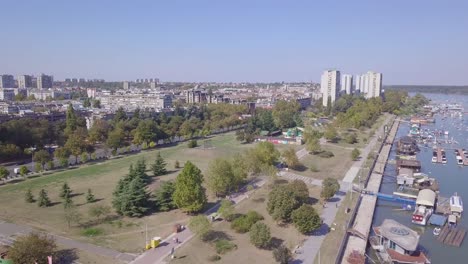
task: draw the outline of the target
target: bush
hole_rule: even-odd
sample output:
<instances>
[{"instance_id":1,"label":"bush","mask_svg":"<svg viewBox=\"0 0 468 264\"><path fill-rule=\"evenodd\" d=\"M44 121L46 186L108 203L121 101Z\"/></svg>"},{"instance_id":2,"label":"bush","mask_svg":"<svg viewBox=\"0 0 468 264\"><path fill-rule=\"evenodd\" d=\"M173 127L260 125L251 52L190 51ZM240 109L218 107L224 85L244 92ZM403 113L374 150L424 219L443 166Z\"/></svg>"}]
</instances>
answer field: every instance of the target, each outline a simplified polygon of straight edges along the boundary
<instances>
[{"instance_id":1,"label":"bush","mask_svg":"<svg viewBox=\"0 0 468 264\"><path fill-rule=\"evenodd\" d=\"M259 248L263 248L267 247L270 243L271 237L270 229L266 224L259 222L254 224L251 228L250 233L250 240L252 244Z\"/></svg>"},{"instance_id":2,"label":"bush","mask_svg":"<svg viewBox=\"0 0 468 264\"><path fill-rule=\"evenodd\" d=\"M87 228L82 231L82 235L85 236L91 237L96 236L103 234L103 230L99 228Z\"/></svg>"},{"instance_id":3,"label":"bush","mask_svg":"<svg viewBox=\"0 0 468 264\"><path fill-rule=\"evenodd\" d=\"M288 264L292 257L291 251L285 246L282 244L277 248L273 250L273 255L276 261L281 264Z\"/></svg>"},{"instance_id":4,"label":"bush","mask_svg":"<svg viewBox=\"0 0 468 264\"><path fill-rule=\"evenodd\" d=\"M352 160L356 160L358 159L360 155L360 151L356 148L355 147L351 153L351 156Z\"/></svg>"},{"instance_id":5,"label":"bush","mask_svg":"<svg viewBox=\"0 0 468 264\"><path fill-rule=\"evenodd\" d=\"M357 138L356 134L352 133L350 134L348 134L345 138L345 142L349 144L353 144L357 143Z\"/></svg>"},{"instance_id":6,"label":"bush","mask_svg":"<svg viewBox=\"0 0 468 264\"><path fill-rule=\"evenodd\" d=\"M208 261L213 262L215 262L221 260L221 257L218 255L213 255L209 257L208 256Z\"/></svg>"},{"instance_id":7,"label":"bush","mask_svg":"<svg viewBox=\"0 0 468 264\"><path fill-rule=\"evenodd\" d=\"M237 249L237 245L225 239L221 239L215 242L215 248L217 253L219 254L223 254L228 252L234 249Z\"/></svg>"},{"instance_id":8,"label":"bush","mask_svg":"<svg viewBox=\"0 0 468 264\"><path fill-rule=\"evenodd\" d=\"M232 229L239 233L244 233L248 232L255 223L259 221L264 219L263 216L258 213L254 211L250 211L245 215L243 215L239 217L232 221L231 226Z\"/></svg>"},{"instance_id":9,"label":"bush","mask_svg":"<svg viewBox=\"0 0 468 264\"><path fill-rule=\"evenodd\" d=\"M149 143L149 147L152 148L156 147L156 143L152 141L152 142Z\"/></svg>"},{"instance_id":10,"label":"bush","mask_svg":"<svg viewBox=\"0 0 468 264\"><path fill-rule=\"evenodd\" d=\"M301 207L293 211L291 216L294 224L298 231L305 234L315 230L319 228L321 225L321 221L320 217L312 206L304 204Z\"/></svg>"},{"instance_id":11,"label":"bush","mask_svg":"<svg viewBox=\"0 0 468 264\"><path fill-rule=\"evenodd\" d=\"M333 152L329 151L323 151L319 153L318 156L322 158L329 158L334 157L334 156Z\"/></svg>"},{"instance_id":12,"label":"bush","mask_svg":"<svg viewBox=\"0 0 468 264\"><path fill-rule=\"evenodd\" d=\"M337 180L333 178L327 178L323 180L322 184L321 197L325 199L325 200L329 199L335 195L338 190L339 190L340 186Z\"/></svg>"},{"instance_id":13,"label":"bush","mask_svg":"<svg viewBox=\"0 0 468 264\"><path fill-rule=\"evenodd\" d=\"M191 140L188 142L188 148L194 148L198 146L197 140L193 140L195 139Z\"/></svg>"}]
</instances>

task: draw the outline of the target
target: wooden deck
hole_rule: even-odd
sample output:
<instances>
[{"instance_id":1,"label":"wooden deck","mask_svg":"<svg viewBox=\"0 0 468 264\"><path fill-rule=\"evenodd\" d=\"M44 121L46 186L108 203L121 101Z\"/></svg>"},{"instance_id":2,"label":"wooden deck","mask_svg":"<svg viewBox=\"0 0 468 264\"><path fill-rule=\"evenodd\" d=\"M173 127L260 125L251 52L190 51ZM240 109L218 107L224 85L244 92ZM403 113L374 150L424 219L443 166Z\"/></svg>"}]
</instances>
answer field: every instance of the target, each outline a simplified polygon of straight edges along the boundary
<instances>
[{"instance_id":1,"label":"wooden deck","mask_svg":"<svg viewBox=\"0 0 468 264\"><path fill-rule=\"evenodd\" d=\"M468 159L466 159L462 149L458 149L459 154L463 161L463 165L466 166L468 166Z\"/></svg>"},{"instance_id":2,"label":"wooden deck","mask_svg":"<svg viewBox=\"0 0 468 264\"><path fill-rule=\"evenodd\" d=\"M466 230L465 229L457 228L449 228L446 224L441 231L440 234L437 239L440 242L447 245L453 246L460 247L463 241L466 234Z\"/></svg>"},{"instance_id":3,"label":"wooden deck","mask_svg":"<svg viewBox=\"0 0 468 264\"><path fill-rule=\"evenodd\" d=\"M437 163L442 163L442 150L441 148L437 148Z\"/></svg>"}]
</instances>

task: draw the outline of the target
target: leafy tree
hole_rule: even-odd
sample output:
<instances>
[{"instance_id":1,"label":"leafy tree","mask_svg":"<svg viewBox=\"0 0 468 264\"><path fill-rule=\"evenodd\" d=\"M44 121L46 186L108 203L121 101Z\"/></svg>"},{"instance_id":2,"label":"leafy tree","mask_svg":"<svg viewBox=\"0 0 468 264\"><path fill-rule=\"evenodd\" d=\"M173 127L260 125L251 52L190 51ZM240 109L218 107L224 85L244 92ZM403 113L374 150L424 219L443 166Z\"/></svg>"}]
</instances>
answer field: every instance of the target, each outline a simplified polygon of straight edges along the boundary
<instances>
[{"instance_id":1,"label":"leafy tree","mask_svg":"<svg viewBox=\"0 0 468 264\"><path fill-rule=\"evenodd\" d=\"M357 138L356 134L352 133L348 134L345 138L346 143L351 144L353 144L357 143Z\"/></svg>"},{"instance_id":2,"label":"leafy tree","mask_svg":"<svg viewBox=\"0 0 468 264\"><path fill-rule=\"evenodd\" d=\"M249 234L251 243L257 247L260 248L265 248L270 244L271 238L270 228L265 224L261 222L258 222L253 225L250 230Z\"/></svg>"},{"instance_id":3,"label":"leafy tree","mask_svg":"<svg viewBox=\"0 0 468 264\"><path fill-rule=\"evenodd\" d=\"M274 220L279 221L288 222L290 219L292 211L298 208L302 204L297 198L292 190L287 186L276 186L269 194L269 198L267 204L267 210Z\"/></svg>"},{"instance_id":4,"label":"leafy tree","mask_svg":"<svg viewBox=\"0 0 468 264\"><path fill-rule=\"evenodd\" d=\"M78 224L80 221L82 217L80 213L78 211L76 207L77 206L72 205L64 209L64 217L68 225L68 228L70 228L72 223L74 223Z\"/></svg>"},{"instance_id":5,"label":"leafy tree","mask_svg":"<svg viewBox=\"0 0 468 264\"><path fill-rule=\"evenodd\" d=\"M323 180L322 184L321 197L327 200L333 197L336 193L339 190L340 186L337 180L333 178L327 178Z\"/></svg>"},{"instance_id":6,"label":"leafy tree","mask_svg":"<svg viewBox=\"0 0 468 264\"><path fill-rule=\"evenodd\" d=\"M231 192L232 188L234 188L236 183L235 178L231 164L228 160L218 158L211 162L208 169L207 176L207 186L216 196L225 195Z\"/></svg>"},{"instance_id":7,"label":"leafy tree","mask_svg":"<svg viewBox=\"0 0 468 264\"><path fill-rule=\"evenodd\" d=\"M125 134L123 130L119 128L118 128L109 132L108 137L106 143L106 145L114 150L115 150L124 145Z\"/></svg>"},{"instance_id":8,"label":"leafy tree","mask_svg":"<svg viewBox=\"0 0 468 264\"><path fill-rule=\"evenodd\" d=\"M53 161L51 160L50 159L47 163L47 169L49 170L53 170L55 167L55 165Z\"/></svg>"},{"instance_id":9,"label":"leafy tree","mask_svg":"<svg viewBox=\"0 0 468 264\"><path fill-rule=\"evenodd\" d=\"M20 175L24 177L29 171L29 169L24 165L20 167L19 171Z\"/></svg>"},{"instance_id":10,"label":"leafy tree","mask_svg":"<svg viewBox=\"0 0 468 264\"><path fill-rule=\"evenodd\" d=\"M322 222L319 215L318 214L312 206L305 204L302 205L302 206L297 209L293 211L291 217L294 224L298 231L305 234L313 231L321 227Z\"/></svg>"},{"instance_id":11,"label":"leafy tree","mask_svg":"<svg viewBox=\"0 0 468 264\"><path fill-rule=\"evenodd\" d=\"M92 103L92 107L95 108L101 108L101 104L100 100L93 100Z\"/></svg>"},{"instance_id":12,"label":"leafy tree","mask_svg":"<svg viewBox=\"0 0 468 264\"><path fill-rule=\"evenodd\" d=\"M11 247L8 252L8 256L12 261L14 263L31 263L44 264L48 263L48 256L53 256L57 247L55 241L52 237L45 234L34 233L30 233L30 234L18 237L13 243Z\"/></svg>"},{"instance_id":13,"label":"leafy tree","mask_svg":"<svg viewBox=\"0 0 468 264\"><path fill-rule=\"evenodd\" d=\"M234 187L237 192L238 189L248 176L248 168L244 161L243 155L239 154L235 154L231 161L231 166L234 179L233 182Z\"/></svg>"},{"instance_id":14,"label":"leafy tree","mask_svg":"<svg viewBox=\"0 0 468 264\"><path fill-rule=\"evenodd\" d=\"M89 159L89 154L86 152L82 152L84 153L81 153L80 159L81 163L86 163Z\"/></svg>"},{"instance_id":15,"label":"leafy tree","mask_svg":"<svg viewBox=\"0 0 468 264\"><path fill-rule=\"evenodd\" d=\"M87 192L86 199L87 203L92 203L96 201L94 194L93 194L91 189L88 189Z\"/></svg>"},{"instance_id":16,"label":"leafy tree","mask_svg":"<svg viewBox=\"0 0 468 264\"><path fill-rule=\"evenodd\" d=\"M307 186L304 181L296 179L287 185L294 194L294 195L300 202L305 203L309 198L309 191Z\"/></svg>"},{"instance_id":17,"label":"leafy tree","mask_svg":"<svg viewBox=\"0 0 468 264\"><path fill-rule=\"evenodd\" d=\"M193 164L188 160L185 164L183 169L176 179L175 186L175 190L173 196L174 203L181 209L186 212L191 213L200 211L205 205L207 200L205 190L202 185L203 179L200 169Z\"/></svg>"},{"instance_id":18,"label":"leafy tree","mask_svg":"<svg viewBox=\"0 0 468 264\"><path fill-rule=\"evenodd\" d=\"M174 168L176 169L180 168L180 164L178 160L177 159L174 163Z\"/></svg>"},{"instance_id":19,"label":"leafy tree","mask_svg":"<svg viewBox=\"0 0 468 264\"><path fill-rule=\"evenodd\" d=\"M66 183L68 182L64 182L64 184L62 186L61 193L60 191L59 197L64 198L64 199L68 197L70 197L72 191L68 184Z\"/></svg>"},{"instance_id":20,"label":"leafy tree","mask_svg":"<svg viewBox=\"0 0 468 264\"><path fill-rule=\"evenodd\" d=\"M119 122L120 121L122 121L127 119L127 115L123 108L121 107L119 107L115 114L113 121L115 124Z\"/></svg>"},{"instance_id":21,"label":"leafy tree","mask_svg":"<svg viewBox=\"0 0 468 264\"><path fill-rule=\"evenodd\" d=\"M0 179L4 179L9 176L10 172L3 166L0 166Z\"/></svg>"},{"instance_id":22,"label":"leafy tree","mask_svg":"<svg viewBox=\"0 0 468 264\"><path fill-rule=\"evenodd\" d=\"M77 133L72 133L68 138L65 144L65 148L69 150L71 154L75 156L75 163L77 163L78 156L82 153L86 146L85 142L83 137Z\"/></svg>"},{"instance_id":23,"label":"leafy tree","mask_svg":"<svg viewBox=\"0 0 468 264\"><path fill-rule=\"evenodd\" d=\"M95 217L97 222L100 223L101 221L101 217L104 216L108 215L110 213L111 209L109 206L99 205L95 205L90 208L88 212L91 217Z\"/></svg>"},{"instance_id":24,"label":"leafy tree","mask_svg":"<svg viewBox=\"0 0 468 264\"><path fill-rule=\"evenodd\" d=\"M134 137L133 142L136 144L143 144L141 143L146 142L148 143L153 141L157 141L158 137L158 130L157 125L155 121L151 119L146 119L148 120L141 120L138 124L137 128L134 131Z\"/></svg>"},{"instance_id":25,"label":"leafy tree","mask_svg":"<svg viewBox=\"0 0 468 264\"><path fill-rule=\"evenodd\" d=\"M245 132L242 130L237 130L235 134L236 136L236 140L243 142L245 139Z\"/></svg>"},{"instance_id":26,"label":"leafy tree","mask_svg":"<svg viewBox=\"0 0 468 264\"><path fill-rule=\"evenodd\" d=\"M188 144L188 148L194 148L198 146L197 140L193 139L189 141Z\"/></svg>"},{"instance_id":27,"label":"leafy tree","mask_svg":"<svg viewBox=\"0 0 468 264\"><path fill-rule=\"evenodd\" d=\"M273 165L279 160L280 154L278 150L274 146L271 142L259 142L253 149L249 149L246 153L244 159L249 172L256 174L263 171L267 168Z\"/></svg>"},{"instance_id":28,"label":"leafy tree","mask_svg":"<svg viewBox=\"0 0 468 264\"><path fill-rule=\"evenodd\" d=\"M173 182L171 181L166 181L161 183L161 185L159 189L155 192L155 196L157 205L159 211L169 211L176 208L176 205L175 205L172 197L175 190L175 186Z\"/></svg>"},{"instance_id":29,"label":"leafy tree","mask_svg":"<svg viewBox=\"0 0 468 264\"><path fill-rule=\"evenodd\" d=\"M245 215L243 215L233 220L231 224L231 228L235 230L236 232L240 233L244 233L248 232L255 223L264 219L262 215L261 215L255 211L250 211Z\"/></svg>"},{"instance_id":30,"label":"leafy tree","mask_svg":"<svg viewBox=\"0 0 468 264\"><path fill-rule=\"evenodd\" d=\"M78 122L76 114L73 107L71 103L68 106L66 113L66 121L65 134L68 135L72 134L77 128L78 126Z\"/></svg>"},{"instance_id":31,"label":"leafy tree","mask_svg":"<svg viewBox=\"0 0 468 264\"><path fill-rule=\"evenodd\" d=\"M162 157L159 151L158 153L155 162L152 166L153 175L155 176L159 176L163 175L167 173L166 167L167 163L165 161Z\"/></svg>"},{"instance_id":32,"label":"leafy tree","mask_svg":"<svg viewBox=\"0 0 468 264\"><path fill-rule=\"evenodd\" d=\"M273 255L276 261L281 264L287 264L292 260L292 256L291 252L285 245L281 244L281 245L273 250Z\"/></svg>"},{"instance_id":33,"label":"leafy tree","mask_svg":"<svg viewBox=\"0 0 468 264\"><path fill-rule=\"evenodd\" d=\"M357 160L359 157L361 153L360 152L357 148L354 148L352 152L351 151L351 156L352 160Z\"/></svg>"},{"instance_id":34,"label":"leafy tree","mask_svg":"<svg viewBox=\"0 0 468 264\"><path fill-rule=\"evenodd\" d=\"M91 106L91 103L89 98L85 98L85 100L83 102L83 107L88 108Z\"/></svg>"},{"instance_id":35,"label":"leafy tree","mask_svg":"<svg viewBox=\"0 0 468 264\"><path fill-rule=\"evenodd\" d=\"M335 128L331 125L329 125L326 130L324 134L324 136L328 141L335 142L335 141L338 136L338 134Z\"/></svg>"},{"instance_id":36,"label":"leafy tree","mask_svg":"<svg viewBox=\"0 0 468 264\"><path fill-rule=\"evenodd\" d=\"M25 194L25 201L28 203L34 203L35 201L34 197L32 193L31 189L28 189Z\"/></svg>"},{"instance_id":37,"label":"leafy tree","mask_svg":"<svg viewBox=\"0 0 468 264\"><path fill-rule=\"evenodd\" d=\"M105 142L106 139L108 135L110 128L109 123L108 125L107 121L100 119L98 119L94 121L92 126L89 130L88 137L90 141L94 143L99 142Z\"/></svg>"},{"instance_id":38,"label":"leafy tree","mask_svg":"<svg viewBox=\"0 0 468 264\"><path fill-rule=\"evenodd\" d=\"M40 193L39 191L38 202L38 206L41 207L46 207L50 206L50 202L51 203L48 197L47 191L46 191L43 189L41 189Z\"/></svg>"},{"instance_id":39,"label":"leafy tree","mask_svg":"<svg viewBox=\"0 0 468 264\"><path fill-rule=\"evenodd\" d=\"M196 216L191 218L189 223L189 227L191 231L192 231L199 237L203 240L210 231L211 229L211 224L205 215L198 215Z\"/></svg>"},{"instance_id":40,"label":"leafy tree","mask_svg":"<svg viewBox=\"0 0 468 264\"><path fill-rule=\"evenodd\" d=\"M293 148L289 148L283 152L282 156L289 168L293 169L297 169L302 165L299 160L296 154L296 152Z\"/></svg>"},{"instance_id":41,"label":"leafy tree","mask_svg":"<svg viewBox=\"0 0 468 264\"><path fill-rule=\"evenodd\" d=\"M273 109L272 115L274 120L275 125L280 128L288 128L296 126L296 124L293 118L296 114L300 112L300 104L296 101L291 101L279 100L281 101L277 101Z\"/></svg>"},{"instance_id":42,"label":"leafy tree","mask_svg":"<svg viewBox=\"0 0 468 264\"><path fill-rule=\"evenodd\" d=\"M234 216L235 210L232 201L224 199L220 202L220 208L219 206L218 213L224 218L229 221L229 219L232 219L233 214Z\"/></svg>"},{"instance_id":43,"label":"leafy tree","mask_svg":"<svg viewBox=\"0 0 468 264\"><path fill-rule=\"evenodd\" d=\"M312 129L310 126L308 128L307 126L303 134L303 138L307 144L310 140L315 139L319 140L323 135L323 133L322 133L317 130Z\"/></svg>"},{"instance_id":44,"label":"leafy tree","mask_svg":"<svg viewBox=\"0 0 468 264\"><path fill-rule=\"evenodd\" d=\"M43 168L41 164L36 162L34 165L34 168L35 172L39 172L42 171Z\"/></svg>"},{"instance_id":45,"label":"leafy tree","mask_svg":"<svg viewBox=\"0 0 468 264\"><path fill-rule=\"evenodd\" d=\"M43 170L46 163L51 160L51 156L50 156L49 152L43 149L34 153L34 161L41 164Z\"/></svg>"}]
</instances>

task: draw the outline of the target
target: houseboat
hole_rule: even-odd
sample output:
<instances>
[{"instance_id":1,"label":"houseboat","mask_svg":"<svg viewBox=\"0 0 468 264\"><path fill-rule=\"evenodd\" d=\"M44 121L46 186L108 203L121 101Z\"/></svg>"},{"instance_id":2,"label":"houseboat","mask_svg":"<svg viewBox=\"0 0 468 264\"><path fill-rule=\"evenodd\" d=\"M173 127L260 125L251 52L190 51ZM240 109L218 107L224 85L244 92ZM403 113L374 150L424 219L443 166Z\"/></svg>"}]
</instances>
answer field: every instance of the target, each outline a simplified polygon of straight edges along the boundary
<instances>
[{"instance_id":1,"label":"houseboat","mask_svg":"<svg viewBox=\"0 0 468 264\"><path fill-rule=\"evenodd\" d=\"M434 209L436 194L435 192L429 189L424 189L420 191L419 192L416 200L416 204L415 209L412 216L412 223L425 226L427 223L429 218L432 214Z\"/></svg>"},{"instance_id":2,"label":"houseboat","mask_svg":"<svg viewBox=\"0 0 468 264\"><path fill-rule=\"evenodd\" d=\"M433 149L432 154L432 161L433 163L437 163L438 160L437 155L437 150L435 149Z\"/></svg>"},{"instance_id":3,"label":"houseboat","mask_svg":"<svg viewBox=\"0 0 468 264\"><path fill-rule=\"evenodd\" d=\"M409 156L415 155L419 150L419 146L418 148L416 140L408 136L404 136L399 139L397 143L397 151L399 155L411 155Z\"/></svg>"},{"instance_id":4,"label":"houseboat","mask_svg":"<svg viewBox=\"0 0 468 264\"><path fill-rule=\"evenodd\" d=\"M372 247L377 253L382 262L387 263L397 263L420 264L429 264L431 263L429 259L422 251L418 250L419 236L417 232L391 219L385 219L381 226L375 227L373 229L375 236L370 236L370 243Z\"/></svg>"},{"instance_id":5,"label":"houseboat","mask_svg":"<svg viewBox=\"0 0 468 264\"><path fill-rule=\"evenodd\" d=\"M463 205L461 197L456 193L454 195L450 197L450 210L451 214L456 216L459 218L460 218L463 211Z\"/></svg>"}]
</instances>

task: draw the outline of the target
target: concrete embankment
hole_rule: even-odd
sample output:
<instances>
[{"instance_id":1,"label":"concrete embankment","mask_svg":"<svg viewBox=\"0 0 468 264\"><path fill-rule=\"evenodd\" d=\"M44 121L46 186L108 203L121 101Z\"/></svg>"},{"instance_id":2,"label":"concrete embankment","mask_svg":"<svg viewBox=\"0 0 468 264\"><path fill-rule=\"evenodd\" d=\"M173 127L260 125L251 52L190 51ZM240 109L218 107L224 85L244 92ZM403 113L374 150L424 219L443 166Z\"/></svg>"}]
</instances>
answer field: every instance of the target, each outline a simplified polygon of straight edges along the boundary
<instances>
[{"instance_id":1,"label":"concrete embankment","mask_svg":"<svg viewBox=\"0 0 468 264\"><path fill-rule=\"evenodd\" d=\"M351 252L356 251L362 254L364 254L366 250L367 241L370 231L376 204L377 200L376 196L362 194L361 198L358 202L356 210L356 215L351 226L352 232L356 235L345 236L346 244L344 248L344 252L342 255L341 263L349 263L347 259ZM390 152L394 140L399 126L399 122L395 121L381 149L378 157L372 169L372 172L367 182L366 189L372 192L378 192L381 184L384 171Z\"/></svg>"}]
</instances>

